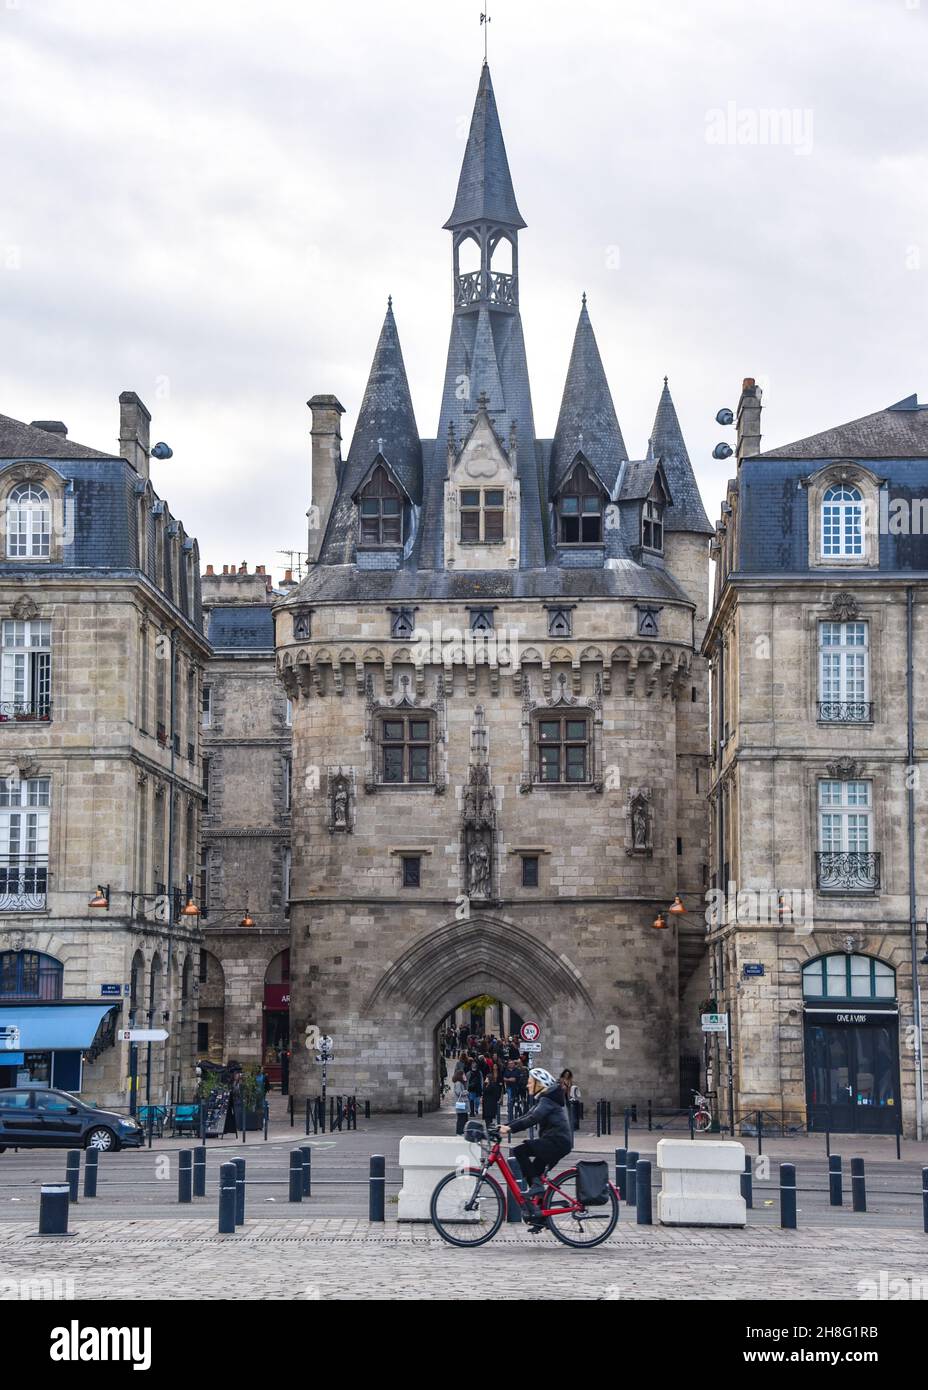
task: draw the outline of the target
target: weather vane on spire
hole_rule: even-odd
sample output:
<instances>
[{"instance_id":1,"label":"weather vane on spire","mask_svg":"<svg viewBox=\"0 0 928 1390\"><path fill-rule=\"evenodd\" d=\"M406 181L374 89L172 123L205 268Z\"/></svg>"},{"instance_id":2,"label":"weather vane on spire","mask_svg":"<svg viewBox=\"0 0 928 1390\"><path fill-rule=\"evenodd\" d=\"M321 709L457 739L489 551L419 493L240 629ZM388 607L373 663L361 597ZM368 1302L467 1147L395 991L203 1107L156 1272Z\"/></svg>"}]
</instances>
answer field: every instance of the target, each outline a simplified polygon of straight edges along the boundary
<instances>
[{"instance_id":1,"label":"weather vane on spire","mask_svg":"<svg viewBox=\"0 0 928 1390\"><path fill-rule=\"evenodd\" d=\"M485 47L484 60L485 66L488 61L488 26L492 19L487 12L481 12L480 17L480 23L484 30L484 43Z\"/></svg>"}]
</instances>

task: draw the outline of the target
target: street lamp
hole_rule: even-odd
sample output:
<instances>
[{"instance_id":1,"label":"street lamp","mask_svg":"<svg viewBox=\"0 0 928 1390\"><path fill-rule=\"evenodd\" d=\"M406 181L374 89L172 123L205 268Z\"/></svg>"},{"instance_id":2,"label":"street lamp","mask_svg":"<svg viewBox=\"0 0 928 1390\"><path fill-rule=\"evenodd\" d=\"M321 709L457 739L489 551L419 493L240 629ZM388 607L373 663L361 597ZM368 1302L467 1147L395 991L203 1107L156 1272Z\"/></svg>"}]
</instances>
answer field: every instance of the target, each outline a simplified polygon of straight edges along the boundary
<instances>
[{"instance_id":1,"label":"street lamp","mask_svg":"<svg viewBox=\"0 0 928 1390\"><path fill-rule=\"evenodd\" d=\"M667 920L663 912L659 912L651 925L653 929L662 930L667 928L668 924Z\"/></svg>"},{"instance_id":2,"label":"street lamp","mask_svg":"<svg viewBox=\"0 0 928 1390\"><path fill-rule=\"evenodd\" d=\"M95 894L88 903L88 907L92 909L109 909L110 903L110 887L107 883L106 885L98 885Z\"/></svg>"}]
</instances>

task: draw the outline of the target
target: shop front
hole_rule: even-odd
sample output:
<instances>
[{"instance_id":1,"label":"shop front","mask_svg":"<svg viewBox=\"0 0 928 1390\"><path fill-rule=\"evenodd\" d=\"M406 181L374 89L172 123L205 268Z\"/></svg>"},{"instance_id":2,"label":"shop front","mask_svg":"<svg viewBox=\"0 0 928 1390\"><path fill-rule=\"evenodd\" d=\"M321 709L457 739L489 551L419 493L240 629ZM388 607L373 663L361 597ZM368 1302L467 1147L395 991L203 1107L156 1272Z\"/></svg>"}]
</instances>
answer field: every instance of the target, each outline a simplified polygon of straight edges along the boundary
<instances>
[{"instance_id":1,"label":"shop front","mask_svg":"<svg viewBox=\"0 0 928 1390\"><path fill-rule=\"evenodd\" d=\"M281 1085L288 1067L290 1044L289 1008L290 1004L289 949L277 954L270 963L265 976L263 1020L263 1045L262 1054L263 1064L270 1083L275 1086Z\"/></svg>"},{"instance_id":2,"label":"shop front","mask_svg":"<svg viewBox=\"0 0 928 1390\"><path fill-rule=\"evenodd\" d=\"M822 957L803 968L805 1069L808 1122L811 1130L851 1133L896 1133L901 1126L898 1009L893 968L873 957L842 954Z\"/></svg>"},{"instance_id":3,"label":"shop front","mask_svg":"<svg viewBox=\"0 0 928 1390\"><path fill-rule=\"evenodd\" d=\"M60 1002L0 1005L0 1034L6 1039L16 1038L15 1045L0 1050L0 1089L22 1086L31 1082L79 1094L82 1089L84 1065L115 1041L116 1016L120 1005L81 1002L67 1003Z\"/></svg>"}]
</instances>

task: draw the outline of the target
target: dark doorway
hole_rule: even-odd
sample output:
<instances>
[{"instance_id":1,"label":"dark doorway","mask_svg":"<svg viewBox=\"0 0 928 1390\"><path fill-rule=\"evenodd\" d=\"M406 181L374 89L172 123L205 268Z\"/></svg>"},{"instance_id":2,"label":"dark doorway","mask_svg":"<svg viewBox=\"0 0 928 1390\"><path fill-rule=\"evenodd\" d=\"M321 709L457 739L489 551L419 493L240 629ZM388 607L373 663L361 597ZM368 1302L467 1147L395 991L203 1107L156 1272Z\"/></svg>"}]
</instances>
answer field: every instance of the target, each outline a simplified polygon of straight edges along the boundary
<instances>
[{"instance_id":1,"label":"dark doorway","mask_svg":"<svg viewBox=\"0 0 928 1390\"><path fill-rule=\"evenodd\" d=\"M839 1010L807 1010L805 1016L805 1060L809 1129L851 1133L896 1133L900 1125L898 1033L898 1017L895 1013L850 1008Z\"/></svg>"}]
</instances>

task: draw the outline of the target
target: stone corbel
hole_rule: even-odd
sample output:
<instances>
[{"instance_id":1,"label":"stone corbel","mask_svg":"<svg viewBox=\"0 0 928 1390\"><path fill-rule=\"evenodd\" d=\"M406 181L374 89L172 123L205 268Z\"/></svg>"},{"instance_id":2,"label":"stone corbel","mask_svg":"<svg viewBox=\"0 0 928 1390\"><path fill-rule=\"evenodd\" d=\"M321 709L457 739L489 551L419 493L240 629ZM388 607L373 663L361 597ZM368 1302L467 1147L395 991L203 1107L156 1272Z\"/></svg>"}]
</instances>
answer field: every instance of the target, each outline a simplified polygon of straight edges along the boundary
<instances>
[{"instance_id":1,"label":"stone corbel","mask_svg":"<svg viewBox=\"0 0 928 1390\"><path fill-rule=\"evenodd\" d=\"M383 668L384 676L384 685L385 693L389 695L393 695L394 685L394 670L392 661L385 659Z\"/></svg>"},{"instance_id":2,"label":"stone corbel","mask_svg":"<svg viewBox=\"0 0 928 1390\"><path fill-rule=\"evenodd\" d=\"M638 667L637 656L632 656L629 660L626 675L626 695L630 697L635 695L635 691Z\"/></svg>"},{"instance_id":3,"label":"stone corbel","mask_svg":"<svg viewBox=\"0 0 928 1390\"><path fill-rule=\"evenodd\" d=\"M365 669L363 661L355 660L355 671L356 693L363 696L365 689Z\"/></svg>"}]
</instances>

